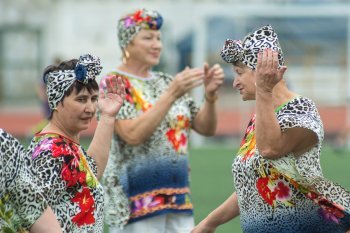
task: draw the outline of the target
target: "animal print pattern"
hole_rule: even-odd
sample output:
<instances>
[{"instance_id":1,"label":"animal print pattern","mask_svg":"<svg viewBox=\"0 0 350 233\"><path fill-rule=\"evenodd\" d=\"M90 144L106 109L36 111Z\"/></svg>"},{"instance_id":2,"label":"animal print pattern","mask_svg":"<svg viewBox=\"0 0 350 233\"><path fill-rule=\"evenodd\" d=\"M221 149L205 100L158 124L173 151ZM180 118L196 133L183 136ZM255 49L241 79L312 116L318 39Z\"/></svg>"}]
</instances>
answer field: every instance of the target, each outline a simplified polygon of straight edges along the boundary
<instances>
[{"instance_id":1,"label":"animal print pattern","mask_svg":"<svg viewBox=\"0 0 350 233\"><path fill-rule=\"evenodd\" d=\"M339 186L323 178L320 163L320 153L324 135L322 122L314 103L309 99L299 96L289 102L275 113L283 132L293 127L301 127L310 130L318 136L318 143L308 151L300 155L296 156L291 153L278 159L272 160L265 159L260 155L252 136L255 132L254 117L250 123L241 145L256 151L251 154L245 155L252 150L240 150L233 163L233 171L235 186L239 202L241 225L244 233L272 232L287 233L295 232L302 233L316 232L321 233L332 232L344 232L350 228L349 201L350 194Z\"/></svg>"},{"instance_id":2,"label":"animal print pattern","mask_svg":"<svg viewBox=\"0 0 350 233\"><path fill-rule=\"evenodd\" d=\"M0 128L0 211L0 232L20 232L29 229L32 224L40 217L47 208L47 204L42 193L42 190L38 188L35 181L35 177L31 176L27 167L29 163L25 150L18 140Z\"/></svg>"},{"instance_id":3,"label":"animal print pattern","mask_svg":"<svg viewBox=\"0 0 350 233\"><path fill-rule=\"evenodd\" d=\"M51 72L46 75L44 80L47 86L46 92L47 92L49 106L51 110L56 109L57 105L62 99L68 89L72 86L74 82L78 81L87 84L89 80L94 80L100 73L102 69L100 58L93 55L88 54L80 56L78 61L74 70L60 70Z\"/></svg>"},{"instance_id":4,"label":"animal print pattern","mask_svg":"<svg viewBox=\"0 0 350 233\"><path fill-rule=\"evenodd\" d=\"M114 135L108 164L104 176L104 187L106 191L106 221L109 225L122 227L128 223L167 212L192 214L192 205L190 200L188 174L188 153L187 148L191 125L199 109L193 99L186 94L175 102L162 122L152 135L142 144L135 146L129 145L118 136ZM156 102L172 81L173 77L160 72L153 72L153 76L149 78L142 78L132 77L120 71L109 74L122 76L126 89L126 99L118 114L117 119L133 119L148 111Z\"/></svg>"},{"instance_id":5,"label":"animal print pattern","mask_svg":"<svg viewBox=\"0 0 350 233\"><path fill-rule=\"evenodd\" d=\"M32 161L31 172L38 180L38 186L44 190L45 197L56 215L64 232L83 232L94 233L103 232L104 191L101 185L96 178L97 172L97 167L95 162L80 145L65 137L55 133L45 133L35 135L30 144L28 150L28 155Z\"/></svg>"},{"instance_id":6,"label":"animal print pattern","mask_svg":"<svg viewBox=\"0 0 350 233\"><path fill-rule=\"evenodd\" d=\"M278 37L273 28L269 25L267 25L246 36L242 42L238 40L227 39L220 54L224 61L231 64L239 61L246 65L251 69L255 70L257 62L258 53L264 49L269 48L278 52L279 67L284 65L284 59L282 50L278 40Z\"/></svg>"}]
</instances>

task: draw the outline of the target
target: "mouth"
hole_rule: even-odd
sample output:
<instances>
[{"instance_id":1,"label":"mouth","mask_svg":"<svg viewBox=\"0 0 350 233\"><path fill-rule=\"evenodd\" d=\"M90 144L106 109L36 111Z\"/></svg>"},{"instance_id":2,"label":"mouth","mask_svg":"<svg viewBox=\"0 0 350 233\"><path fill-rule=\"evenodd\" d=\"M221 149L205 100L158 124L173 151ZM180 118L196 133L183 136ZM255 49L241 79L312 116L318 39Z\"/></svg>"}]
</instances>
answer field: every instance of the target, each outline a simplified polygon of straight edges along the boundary
<instances>
[{"instance_id":1,"label":"mouth","mask_svg":"<svg viewBox=\"0 0 350 233\"><path fill-rule=\"evenodd\" d=\"M83 117L85 118L79 118L83 121L91 121L92 117Z\"/></svg>"},{"instance_id":2,"label":"mouth","mask_svg":"<svg viewBox=\"0 0 350 233\"><path fill-rule=\"evenodd\" d=\"M159 58L160 57L160 53L156 52L157 53L150 53L151 56L155 58Z\"/></svg>"}]
</instances>

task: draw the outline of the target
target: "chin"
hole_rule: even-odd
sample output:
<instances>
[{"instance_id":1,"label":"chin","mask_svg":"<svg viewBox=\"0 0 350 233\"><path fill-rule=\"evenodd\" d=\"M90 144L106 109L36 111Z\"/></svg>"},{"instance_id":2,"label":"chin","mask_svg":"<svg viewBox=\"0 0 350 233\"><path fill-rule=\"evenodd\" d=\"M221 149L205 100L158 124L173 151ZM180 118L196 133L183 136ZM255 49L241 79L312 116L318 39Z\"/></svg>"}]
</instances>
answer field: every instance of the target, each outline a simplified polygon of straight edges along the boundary
<instances>
[{"instance_id":1,"label":"chin","mask_svg":"<svg viewBox=\"0 0 350 233\"><path fill-rule=\"evenodd\" d=\"M149 61L149 63L151 66L155 66L159 64L160 63L160 59L159 58L157 59L153 59Z\"/></svg>"}]
</instances>

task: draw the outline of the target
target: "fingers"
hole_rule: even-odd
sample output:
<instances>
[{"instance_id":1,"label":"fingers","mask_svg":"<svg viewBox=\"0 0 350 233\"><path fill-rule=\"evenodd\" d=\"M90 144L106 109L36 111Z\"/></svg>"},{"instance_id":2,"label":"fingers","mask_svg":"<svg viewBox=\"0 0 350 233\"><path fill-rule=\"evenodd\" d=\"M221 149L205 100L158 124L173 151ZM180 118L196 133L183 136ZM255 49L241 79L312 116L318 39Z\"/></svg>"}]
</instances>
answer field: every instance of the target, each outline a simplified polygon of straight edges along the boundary
<instances>
[{"instance_id":1,"label":"fingers","mask_svg":"<svg viewBox=\"0 0 350 233\"><path fill-rule=\"evenodd\" d=\"M105 94L104 90L102 86L100 86L99 91L99 99L104 99L105 98Z\"/></svg>"},{"instance_id":2,"label":"fingers","mask_svg":"<svg viewBox=\"0 0 350 233\"><path fill-rule=\"evenodd\" d=\"M275 51L269 48L265 49L264 49L258 53L257 64L256 68L259 69L264 69L275 70L277 69L279 64L278 61L278 52Z\"/></svg>"},{"instance_id":3,"label":"fingers","mask_svg":"<svg viewBox=\"0 0 350 233\"><path fill-rule=\"evenodd\" d=\"M263 52L261 49L258 53L257 61L256 70L260 70L262 66L262 60Z\"/></svg>"},{"instance_id":4,"label":"fingers","mask_svg":"<svg viewBox=\"0 0 350 233\"><path fill-rule=\"evenodd\" d=\"M126 92L124 83L122 77L119 76L117 79L117 85L119 86L117 86L119 93L120 96L124 99L126 95Z\"/></svg>"},{"instance_id":5,"label":"fingers","mask_svg":"<svg viewBox=\"0 0 350 233\"><path fill-rule=\"evenodd\" d=\"M278 69L279 63L278 56L278 52L274 51L273 50L272 57L273 55L272 60L272 67L276 69Z\"/></svg>"},{"instance_id":6,"label":"fingers","mask_svg":"<svg viewBox=\"0 0 350 233\"><path fill-rule=\"evenodd\" d=\"M283 66L279 68L278 71L278 75L279 79L282 79L284 74L287 69L287 66Z\"/></svg>"},{"instance_id":7,"label":"fingers","mask_svg":"<svg viewBox=\"0 0 350 233\"><path fill-rule=\"evenodd\" d=\"M208 75L209 70L209 66L208 63L205 63L204 66L204 74L206 78Z\"/></svg>"},{"instance_id":8,"label":"fingers","mask_svg":"<svg viewBox=\"0 0 350 233\"><path fill-rule=\"evenodd\" d=\"M106 88L106 92L109 93L113 92L112 86L111 83L111 79L110 81L111 77L109 77L105 79Z\"/></svg>"},{"instance_id":9,"label":"fingers","mask_svg":"<svg viewBox=\"0 0 350 233\"><path fill-rule=\"evenodd\" d=\"M119 76L114 75L104 79L105 84L106 94L104 92L103 95L102 95L101 90L102 89L103 91L103 87L101 87L100 92L100 96L111 99L112 98L116 98L112 96L118 96L122 99L121 101L125 99L126 94L125 87L123 80L123 78Z\"/></svg>"}]
</instances>

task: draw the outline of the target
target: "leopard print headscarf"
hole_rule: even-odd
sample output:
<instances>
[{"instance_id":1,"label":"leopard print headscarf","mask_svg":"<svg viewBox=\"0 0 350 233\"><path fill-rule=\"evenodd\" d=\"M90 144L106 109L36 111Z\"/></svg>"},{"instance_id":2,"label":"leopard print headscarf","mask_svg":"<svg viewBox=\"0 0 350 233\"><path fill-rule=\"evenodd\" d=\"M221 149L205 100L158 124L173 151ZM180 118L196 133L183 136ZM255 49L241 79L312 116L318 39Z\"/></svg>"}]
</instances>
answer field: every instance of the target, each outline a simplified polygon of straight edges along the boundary
<instances>
[{"instance_id":1,"label":"leopard print headscarf","mask_svg":"<svg viewBox=\"0 0 350 233\"><path fill-rule=\"evenodd\" d=\"M271 25L267 25L246 36L242 42L238 40L227 39L220 54L223 60L228 63L234 63L239 61L246 65L250 68L254 70L256 69L258 53L262 50L266 48L270 48L278 52L279 67L284 65L284 61L283 54L281 47L279 43L278 37Z\"/></svg>"},{"instance_id":2,"label":"leopard print headscarf","mask_svg":"<svg viewBox=\"0 0 350 233\"><path fill-rule=\"evenodd\" d=\"M162 17L157 11L144 9L140 9L133 13L127 15L119 19L117 29L118 33L119 45L121 49L125 49L137 33L139 33L141 29L158 30L161 28L163 21Z\"/></svg>"},{"instance_id":3,"label":"leopard print headscarf","mask_svg":"<svg viewBox=\"0 0 350 233\"><path fill-rule=\"evenodd\" d=\"M65 93L71 86L75 81L79 81L85 85L87 84L89 80L93 80L101 73L102 67L100 63L100 58L93 55L87 54L80 56L78 61L74 70L62 70L50 72L45 76L45 81L47 86L46 90L50 109L52 110L56 109L57 105L62 99Z\"/></svg>"}]
</instances>

